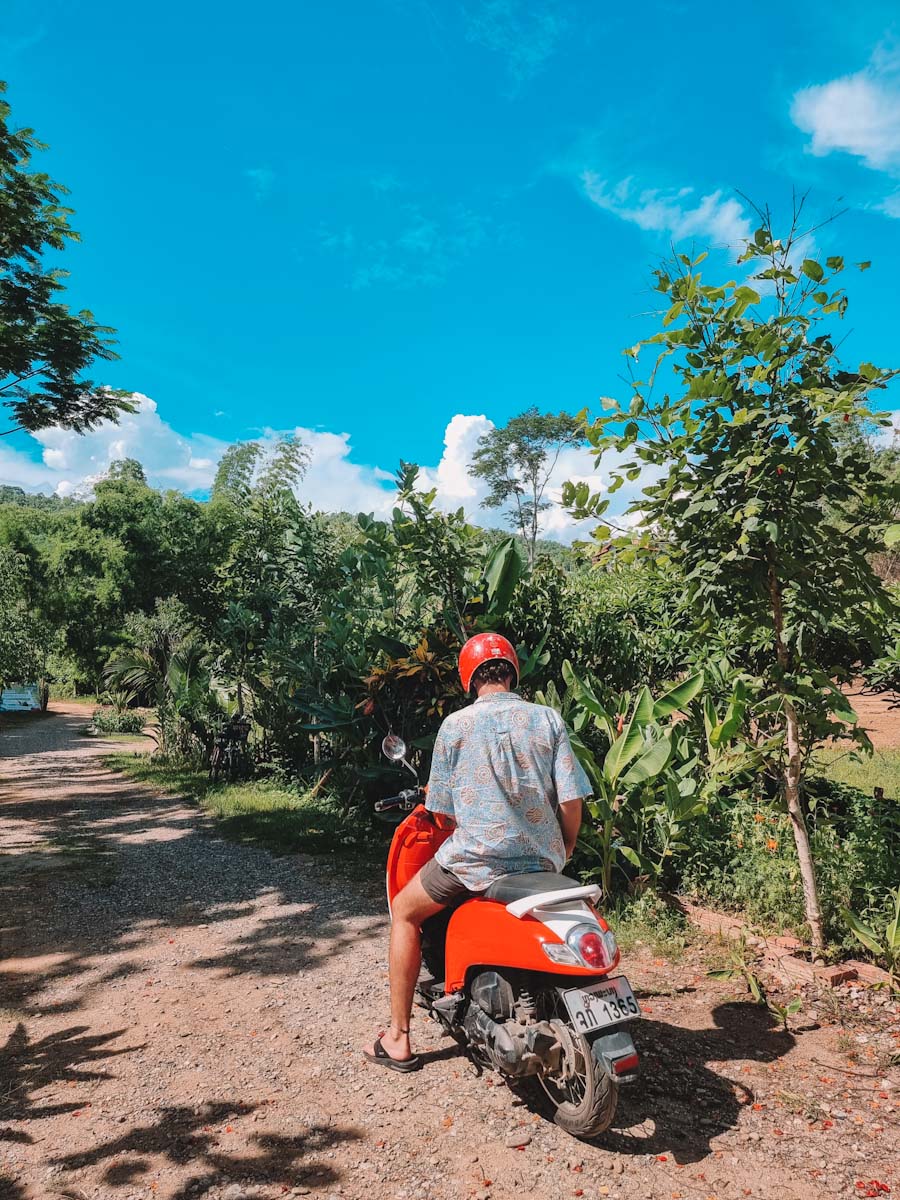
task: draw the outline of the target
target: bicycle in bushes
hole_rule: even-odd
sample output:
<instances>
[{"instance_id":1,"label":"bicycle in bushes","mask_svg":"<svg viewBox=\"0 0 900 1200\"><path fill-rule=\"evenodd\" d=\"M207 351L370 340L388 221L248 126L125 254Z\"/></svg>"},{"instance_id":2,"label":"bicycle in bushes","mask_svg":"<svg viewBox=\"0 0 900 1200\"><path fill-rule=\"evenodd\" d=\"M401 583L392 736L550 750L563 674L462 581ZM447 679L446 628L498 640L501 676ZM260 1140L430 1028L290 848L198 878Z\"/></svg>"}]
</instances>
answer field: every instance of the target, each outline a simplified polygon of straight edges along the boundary
<instances>
[{"instance_id":1,"label":"bicycle in bushes","mask_svg":"<svg viewBox=\"0 0 900 1200\"><path fill-rule=\"evenodd\" d=\"M247 745L250 731L250 720L245 717L233 718L221 729L216 733L210 758L209 777L214 784L220 781L235 782L249 777L251 773L251 761Z\"/></svg>"}]
</instances>

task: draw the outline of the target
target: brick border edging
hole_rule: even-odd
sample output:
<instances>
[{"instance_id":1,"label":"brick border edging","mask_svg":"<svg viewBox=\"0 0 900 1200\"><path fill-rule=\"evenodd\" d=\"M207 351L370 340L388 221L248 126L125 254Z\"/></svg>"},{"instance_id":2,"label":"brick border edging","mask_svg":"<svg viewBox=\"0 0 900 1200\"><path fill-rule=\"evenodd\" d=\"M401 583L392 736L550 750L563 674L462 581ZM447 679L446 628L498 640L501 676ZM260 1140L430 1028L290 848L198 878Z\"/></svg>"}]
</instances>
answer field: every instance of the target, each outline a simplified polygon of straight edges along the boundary
<instances>
[{"instance_id":1,"label":"brick border edging","mask_svg":"<svg viewBox=\"0 0 900 1200\"><path fill-rule=\"evenodd\" d=\"M679 911L693 924L706 932L718 934L735 939L745 937L748 944L761 951L766 966L789 983L819 983L831 988L857 979L868 984L890 984L889 973L869 963L851 959L832 966L817 966L791 953L805 944L798 938L786 936L767 938L754 934L746 924L738 918L710 910L674 894L664 894L665 901Z\"/></svg>"}]
</instances>

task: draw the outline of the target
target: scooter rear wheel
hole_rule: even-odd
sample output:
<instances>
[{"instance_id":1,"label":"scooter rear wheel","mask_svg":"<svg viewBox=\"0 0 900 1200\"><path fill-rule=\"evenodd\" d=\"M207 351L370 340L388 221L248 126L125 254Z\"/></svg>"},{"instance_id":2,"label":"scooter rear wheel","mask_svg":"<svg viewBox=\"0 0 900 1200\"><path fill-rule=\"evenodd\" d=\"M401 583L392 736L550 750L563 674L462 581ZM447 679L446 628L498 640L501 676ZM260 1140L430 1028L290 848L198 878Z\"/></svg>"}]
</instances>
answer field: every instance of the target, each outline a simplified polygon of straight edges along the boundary
<instances>
[{"instance_id":1,"label":"scooter rear wheel","mask_svg":"<svg viewBox=\"0 0 900 1200\"><path fill-rule=\"evenodd\" d=\"M563 1048L559 1071L551 1075L538 1076L538 1083L553 1106L555 1123L573 1136L585 1139L596 1137L608 1129L615 1115L619 1086L592 1053L590 1042L574 1028L559 991L554 989L541 994L539 1001L542 1017L551 1023Z\"/></svg>"}]
</instances>

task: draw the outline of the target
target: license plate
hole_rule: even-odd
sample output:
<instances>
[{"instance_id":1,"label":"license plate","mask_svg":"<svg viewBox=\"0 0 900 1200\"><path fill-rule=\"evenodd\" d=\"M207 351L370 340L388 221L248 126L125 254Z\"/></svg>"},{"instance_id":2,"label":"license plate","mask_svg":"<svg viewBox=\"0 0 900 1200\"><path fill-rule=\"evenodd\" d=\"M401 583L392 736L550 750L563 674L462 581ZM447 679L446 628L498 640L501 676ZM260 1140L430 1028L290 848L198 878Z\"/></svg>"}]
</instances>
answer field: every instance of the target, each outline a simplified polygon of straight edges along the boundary
<instances>
[{"instance_id":1,"label":"license plate","mask_svg":"<svg viewBox=\"0 0 900 1200\"><path fill-rule=\"evenodd\" d=\"M627 979L621 975L586 987L564 991L564 999L571 1018L578 1032L590 1032L640 1016L640 1009Z\"/></svg>"}]
</instances>

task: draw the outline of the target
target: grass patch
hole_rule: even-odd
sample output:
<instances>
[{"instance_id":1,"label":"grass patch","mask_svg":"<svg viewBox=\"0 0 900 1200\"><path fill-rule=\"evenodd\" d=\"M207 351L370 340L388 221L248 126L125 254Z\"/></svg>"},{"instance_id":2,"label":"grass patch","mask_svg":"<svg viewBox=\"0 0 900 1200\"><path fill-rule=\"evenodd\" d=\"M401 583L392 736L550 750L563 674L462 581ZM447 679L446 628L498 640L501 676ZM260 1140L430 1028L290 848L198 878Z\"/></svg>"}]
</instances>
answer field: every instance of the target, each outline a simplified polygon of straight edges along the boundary
<instances>
[{"instance_id":1,"label":"grass patch","mask_svg":"<svg viewBox=\"0 0 900 1200\"><path fill-rule=\"evenodd\" d=\"M103 742L128 744L141 743L149 743L150 739L144 733L99 733L90 726L86 726L80 732L80 736Z\"/></svg>"},{"instance_id":2,"label":"grass patch","mask_svg":"<svg viewBox=\"0 0 900 1200\"><path fill-rule=\"evenodd\" d=\"M614 932L620 948L626 954L638 948L645 948L657 956L676 961L682 957L689 939L690 931L684 915L669 906L655 893L649 891L638 897L619 897L613 910L604 913Z\"/></svg>"},{"instance_id":3,"label":"grass patch","mask_svg":"<svg viewBox=\"0 0 900 1200\"><path fill-rule=\"evenodd\" d=\"M104 758L107 765L136 781L160 791L194 800L203 810L215 818L223 835L235 841L262 846L276 853L304 852L319 855L340 854L371 860L384 858L386 837L366 822L344 813L334 799L326 794L312 796L266 780L212 784L205 771L162 763L146 754L115 753Z\"/></svg>"},{"instance_id":4,"label":"grass patch","mask_svg":"<svg viewBox=\"0 0 900 1200\"><path fill-rule=\"evenodd\" d=\"M856 755L850 750L830 747L816 752L812 769L833 780L858 788L871 796L876 786L883 788L886 798L900 800L900 749L876 750L871 757L861 754Z\"/></svg>"}]
</instances>

